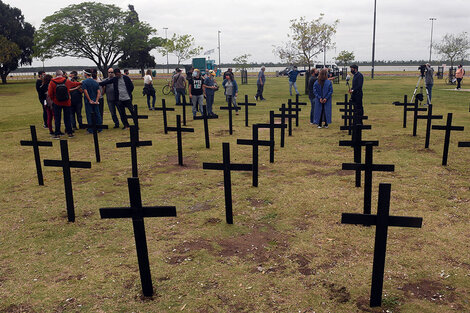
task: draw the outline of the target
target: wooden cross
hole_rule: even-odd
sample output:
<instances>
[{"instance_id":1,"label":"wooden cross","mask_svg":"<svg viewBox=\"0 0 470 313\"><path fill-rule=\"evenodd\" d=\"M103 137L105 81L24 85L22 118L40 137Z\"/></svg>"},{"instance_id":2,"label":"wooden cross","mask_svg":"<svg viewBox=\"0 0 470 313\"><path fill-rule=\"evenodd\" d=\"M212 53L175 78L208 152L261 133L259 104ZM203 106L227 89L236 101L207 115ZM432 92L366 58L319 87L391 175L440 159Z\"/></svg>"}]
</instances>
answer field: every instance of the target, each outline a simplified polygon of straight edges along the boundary
<instances>
[{"instance_id":1,"label":"wooden cross","mask_svg":"<svg viewBox=\"0 0 470 313\"><path fill-rule=\"evenodd\" d=\"M138 107L137 105L133 105L134 110L134 115L126 115L127 118L133 118L134 122L135 127L136 125L137 133L137 140L139 140L139 119L148 119L148 115L139 115L138 112Z\"/></svg>"},{"instance_id":2,"label":"wooden cross","mask_svg":"<svg viewBox=\"0 0 470 313\"><path fill-rule=\"evenodd\" d=\"M353 126L353 123L355 119L355 117L358 117L352 103L351 101L350 104L350 105L344 107L346 108L341 108L339 111L344 113L344 117L345 116L349 117L344 119L344 123L343 130L346 129L348 130L348 135L351 135L352 133L352 128L346 128ZM341 125L340 128L341 130Z\"/></svg>"},{"instance_id":3,"label":"wooden cross","mask_svg":"<svg viewBox=\"0 0 470 313\"><path fill-rule=\"evenodd\" d=\"M182 103L176 103L176 106L182 106L183 120L183 126L186 126L186 106L191 106L192 108L192 104L191 102L187 103L186 101L186 97L183 93L182 98L183 99Z\"/></svg>"},{"instance_id":4,"label":"wooden cross","mask_svg":"<svg viewBox=\"0 0 470 313\"><path fill-rule=\"evenodd\" d=\"M134 126L130 126L130 142L124 142L116 143L116 147L118 148L129 147L131 148L131 155L132 173L132 177L138 177L137 151L137 147L146 146L150 146L152 145L152 141L139 141L137 127L133 125Z\"/></svg>"},{"instance_id":5,"label":"wooden cross","mask_svg":"<svg viewBox=\"0 0 470 313\"><path fill-rule=\"evenodd\" d=\"M229 112L229 134L232 135L233 133L233 125L232 123L233 115L232 111L237 109L232 105L232 96L228 96L228 106L224 107L220 107L221 110L228 110Z\"/></svg>"},{"instance_id":6,"label":"wooden cross","mask_svg":"<svg viewBox=\"0 0 470 313\"><path fill-rule=\"evenodd\" d=\"M233 224L232 196L231 189L231 171L253 171L253 164L238 164L230 162L230 148L229 143L223 143L223 163L203 163L203 169L214 170L223 170L224 174L224 188L225 196L226 218L226 222L229 224Z\"/></svg>"},{"instance_id":7,"label":"wooden cross","mask_svg":"<svg viewBox=\"0 0 470 313\"><path fill-rule=\"evenodd\" d=\"M245 102L239 103L237 104L240 106L245 106L245 126L248 127L248 107L251 106L256 106L256 103L249 103L248 100L248 95L245 95Z\"/></svg>"},{"instance_id":8,"label":"wooden cross","mask_svg":"<svg viewBox=\"0 0 470 313\"><path fill-rule=\"evenodd\" d=\"M293 114L286 114L287 110L284 103L279 110L282 112L279 114L274 114L274 118L275 117L281 118L281 124L285 124L285 122L286 118L290 119L295 118L295 115ZM281 128L281 134L280 147L284 147L285 139L285 128ZM291 122L290 125L291 126L292 126Z\"/></svg>"},{"instance_id":9,"label":"wooden cross","mask_svg":"<svg viewBox=\"0 0 470 313\"><path fill-rule=\"evenodd\" d=\"M73 195L71 175L71 168L91 168L91 162L73 161L72 162L69 158L68 144L67 140L60 140L61 152L61 160L44 160L44 166L58 167L62 167L63 172L64 182L66 201L66 206L68 218L69 222L75 222L75 215Z\"/></svg>"},{"instance_id":10,"label":"wooden cross","mask_svg":"<svg viewBox=\"0 0 470 313\"><path fill-rule=\"evenodd\" d=\"M219 117L217 116L208 116L207 113L207 109L205 105L203 107L203 115L194 117L195 120L203 120L204 122L205 143L206 148L210 148L209 132L208 121L210 119L216 119Z\"/></svg>"},{"instance_id":11,"label":"wooden cross","mask_svg":"<svg viewBox=\"0 0 470 313\"><path fill-rule=\"evenodd\" d=\"M274 146L274 141L259 140L258 131L259 128L257 124L252 124L252 140L244 139L237 139L237 144L244 145L252 145L252 150L253 180L252 184L254 187L258 187L258 172L259 172L258 168L259 161L258 163L259 155L259 146L270 146L268 147Z\"/></svg>"},{"instance_id":12,"label":"wooden cross","mask_svg":"<svg viewBox=\"0 0 470 313\"><path fill-rule=\"evenodd\" d=\"M164 133L166 134L168 133L167 126L167 111L175 111L175 109L173 108L167 108L166 105L165 99L162 99L162 106L161 108L157 107L156 106L155 110L164 112L163 113L163 117Z\"/></svg>"},{"instance_id":13,"label":"wooden cross","mask_svg":"<svg viewBox=\"0 0 470 313\"><path fill-rule=\"evenodd\" d=\"M91 114L92 124L82 124L79 128L84 129L91 128L93 132L94 145L95 149L96 162L100 162L101 161L100 154L98 136L98 130L103 129L108 129L108 125L97 125L96 122L96 114L95 112L91 112Z\"/></svg>"},{"instance_id":14,"label":"wooden cross","mask_svg":"<svg viewBox=\"0 0 470 313\"><path fill-rule=\"evenodd\" d=\"M194 132L194 128L182 128L181 125L181 116L177 114L176 118L177 126L175 127L167 127L168 131L173 131L177 132L177 138L178 158L178 164L183 167L183 161L182 140L182 132Z\"/></svg>"},{"instance_id":15,"label":"wooden cross","mask_svg":"<svg viewBox=\"0 0 470 313\"><path fill-rule=\"evenodd\" d=\"M470 141L460 141L462 142L458 142L458 147L470 147Z\"/></svg>"},{"instance_id":16,"label":"wooden cross","mask_svg":"<svg viewBox=\"0 0 470 313\"><path fill-rule=\"evenodd\" d=\"M417 128L418 112L420 111L425 112L423 111L427 111L427 108L419 108L418 105L418 99L416 99L414 104L412 108L407 108L404 110L411 112L413 112L413 136L416 136Z\"/></svg>"},{"instance_id":17,"label":"wooden cross","mask_svg":"<svg viewBox=\"0 0 470 313\"><path fill-rule=\"evenodd\" d=\"M432 125L432 129L441 130L445 130L445 137L443 154L442 165L446 166L447 164L448 155L450 140L451 131L463 131L465 127L461 126L452 126L452 118L453 114L452 113L448 113L447 118L447 122L445 126L443 125Z\"/></svg>"},{"instance_id":18,"label":"wooden cross","mask_svg":"<svg viewBox=\"0 0 470 313\"><path fill-rule=\"evenodd\" d=\"M374 144L369 143L364 146L366 146L365 163L342 163L342 170L359 170L364 171L364 205L363 214L371 214L371 206L372 184L372 175L374 171L379 171L390 172L394 171L394 165L373 164L373 148Z\"/></svg>"},{"instance_id":19,"label":"wooden cross","mask_svg":"<svg viewBox=\"0 0 470 313\"><path fill-rule=\"evenodd\" d=\"M353 110L352 105L348 100L348 94L345 94L344 101L345 102L336 102L336 105L341 105L345 107L342 110L340 107L340 112L345 112L345 115L353 115ZM344 126L347 126L352 124L349 124L347 119L344 119ZM349 123L351 123L351 121L349 121Z\"/></svg>"},{"instance_id":20,"label":"wooden cross","mask_svg":"<svg viewBox=\"0 0 470 313\"><path fill-rule=\"evenodd\" d=\"M280 123L282 124L275 124L274 113L274 111L270 111L270 122L268 123L257 124L258 128L269 128L270 130L270 139L269 141L273 142L273 143L270 147L270 163L274 163L274 130L276 128L280 128L282 129L286 127L286 124Z\"/></svg>"},{"instance_id":21,"label":"wooden cross","mask_svg":"<svg viewBox=\"0 0 470 313\"><path fill-rule=\"evenodd\" d=\"M296 125L294 126L298 127L299 125L299 112L302 110L299 107L299 105L307 105L307 103L305 102L299 102L299 96L300 95L296 94L296 100L297 101L293 102L289 99L288 101L291 101L291 104L295 106L295 109L300 109L295 111L295 115Z\"/></svg>"},{"instance_id":22,"label":"wooden cross","mask_svg":"<svg viewBox=\"0 0 470 313\"><path fill-rule=\"evenodd\" d=\"M341 224L355 224L376 225L373 265L371 290L370 305L372 307L381 306L383 286L383 279L385 262L388 227L408 227L421 228L422 224L422 218L418 217L389 216L391 184L380 184L378 202L377 215L346 213L342 214Z\"/></svg>"},{"instance_id":23,"label":"wooden cross","mask_svg":"<svg viewBox=\"0 0 470 313\"><path fill-rule=\"evenodd\" d=\"M296 117L296 113L297 113L302 110L299 108L294 108L292 107L292 103L289 98L287 108L283 107L279 108L279 111L283 112L287 112L288 113L284 116L288 119L288 135L291 136L292 136L292 119Z\"/></svg>"},{"instance_id":24,"label":"wooden cross","mask_svg":"<svg viewBox=\"0 0 470 313\"><path fill-rule=\"evenodd\" d=\"M128 178L128 186L130 202L130 207L100 208L100 215L102 219L109 218L132 218L137 255L141 281L142 289L144 296L149 297L153 296L153 289L148 254L146 235L145 232L144 217L176 217L176 207L172 206L160 206L144 207L142 204L139 180L138 178Z\"/></svg>"},{"instance_id":25,"label":"wooden cross","mask_svg":"<svg viewBox=\"0 0 470 313\"><path fill-rule=\"evenodd\" d=\"M345 126L341 126L340 129L343 130L351 128L353 130L352 135L352 140L348 141L339 141L339 146L349 146L353 147L354 155L354 163L361 163L361 156L362 146L369 144L373 145L378 146L378 141L362 141L362 129L371 129L371 125L356 124L356 125L344 127ZM356 170L355 180L356 182L356 187L361 187L361 170Z\"/></svg>"},{"instance_id":26,"label":"wooden cross","mask_svg":"<svg viewBox=\"0 0 470 313\"><path fill-rule=\"evenodd\" d=\"M414 103L408 103L407 100L407 95L404 95L404 101L405 102L401 103L398 101L392 103L396 106L403 106L403 128L406 128L407 126L407 118L408 106L414 106Z\"/></svg>"},{"instance_id":27,"label":"wooden cross","mask_svg":"<svg viewBox=\"0 0 470 313\"><path fill-rule=\"evenodd\" d=\"M32 137L31 141L20 140L20 145L23 146L32 146L33 148L38 180L38 184L42 186L43 185L44 185L41 163L39 148L41 146L45 146L49 147L53 146L52 142L48 141L38 141L37 136L36 130L34 125L30 125L31 139Z\"/></svg>"},{"instance_id":28,"label":"wooden cross","mask_svg":"<svg viewBox=\"0 0 470 313\"><path fill-rule=\"evenodd\" d=\"M432 115L432 109L433 105L432 104L428 104L428 108L427 113L426 115L419 115L418 114L417 119L424 119L427 121L426 126L426 131L425 148L429 148L430 137L432 120L435 119L443 119L443 116L441 115Z\"/></svg>"}]
</instances>

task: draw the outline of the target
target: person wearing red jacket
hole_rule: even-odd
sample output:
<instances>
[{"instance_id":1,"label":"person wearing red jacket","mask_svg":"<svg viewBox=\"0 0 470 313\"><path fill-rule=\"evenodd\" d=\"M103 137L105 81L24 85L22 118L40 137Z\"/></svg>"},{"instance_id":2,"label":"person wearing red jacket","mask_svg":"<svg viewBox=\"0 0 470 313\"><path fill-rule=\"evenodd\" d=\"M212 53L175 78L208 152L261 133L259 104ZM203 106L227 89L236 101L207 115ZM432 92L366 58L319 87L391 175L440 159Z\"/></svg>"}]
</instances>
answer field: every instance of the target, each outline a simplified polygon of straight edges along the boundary
<instances>
[{"instance_id":1,"label":"person wearing red jacket","mask_svg":"<svg viewBox=\"0 0 470 313\"><path fill-rule=\"evenodd\" d=\"M62 109L64 112L64 121L66 133L67 133L69 138L74 137L72 128L71 119L70 109L71 105L70 94L70 89L81 85L81 82L73 82L64 77L63 78L63 73L60 69L56 71L56 76L49 85L48 90L48 94L53 102L53 107L55 123L55 129L53 139L60 139L60 135L63 135L60 130L61 119ZM68 96L64 100L64 95L57 92L57 86L65 85Z\"/></svg>"}]
</instances>

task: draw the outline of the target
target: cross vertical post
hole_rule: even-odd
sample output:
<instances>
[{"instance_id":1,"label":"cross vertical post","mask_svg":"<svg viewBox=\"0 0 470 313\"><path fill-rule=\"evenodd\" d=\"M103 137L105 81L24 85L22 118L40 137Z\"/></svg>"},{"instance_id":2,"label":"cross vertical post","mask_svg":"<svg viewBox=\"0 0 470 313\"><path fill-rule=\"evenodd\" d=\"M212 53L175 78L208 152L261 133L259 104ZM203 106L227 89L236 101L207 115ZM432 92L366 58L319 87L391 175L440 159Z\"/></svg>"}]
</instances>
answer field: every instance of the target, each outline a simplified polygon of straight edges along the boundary
<instances>
[{"instance_id":1,"label":"cross vertical post","mask_svg":"<svg viewBox=\"0 0 470 313\"><path fill-rule=\"evenodd\" d=\"M166 103L165 99L162 99L162 107L160 108L157 107L156 110L158 111L162 111L163 115L163 119L164 133L167 134L168 132L167 128L168 124L167 119L167 111L175 111L175 109L173 108L168 108L166 107Z\"/></svg>"},{"instance_id":2,"label":"cross vertical post","mask_svg":"<svg viewBox=\"0 0 470 313\"><path fill-rule=\"evenodd\" d=\"M35 159L36 171L37 171L38 183L41 186L45 185L44 184L43 175L40 156L39 147L41 146L45 146L52 147L52 142L48 141L38 141L37 136L36 129L34 125L30 125L31 139L31 141L27 141L21 140L20 143L21 146L32 146L33 148L34 155Z\"/></svg>"}]
</instances>

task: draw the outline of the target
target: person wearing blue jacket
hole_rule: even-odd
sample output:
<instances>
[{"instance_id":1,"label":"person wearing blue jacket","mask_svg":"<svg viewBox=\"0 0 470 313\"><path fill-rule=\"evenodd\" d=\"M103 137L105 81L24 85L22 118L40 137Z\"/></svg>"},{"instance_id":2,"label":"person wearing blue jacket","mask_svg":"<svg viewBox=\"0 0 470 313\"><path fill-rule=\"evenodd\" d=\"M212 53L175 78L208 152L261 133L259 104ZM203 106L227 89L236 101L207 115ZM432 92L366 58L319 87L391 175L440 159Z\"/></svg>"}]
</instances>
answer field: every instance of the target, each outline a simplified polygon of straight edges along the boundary
<instances>
[{"instance_id":1,"label":"person wearing blue jacket","mask_svg":"<svg viewBox=\"0 0 470 313\"><path fill-rule=\"evenodd\" d=\"M238 86L236 81L233 76L234 75L228 74L226 74L222 84L225 90L226 100L227 102L232 101L232 105L235 109L237 116L238 114L239 107L237 106L236 99L238 95Z\"/></svg>"},{"instance_id":2,"label":"person wearing blue jacket","mask_svg":"<svg viewBox=\"0 0 470 313\"><path fill-rule=\"evenodd\" d=\"M307 72L304 70L300 70L300 72L297 68L297 66L294 66L292 70L288 71L289 84L289 88L290 96L292 96L292 86L294 86L295 91L298 96L299 94L296 83L297 77L300 73Z\"/></svg>"},{"instance_id":3,"label":"person wearing blue jacket","mask_svg":"<svg viewBox=\"0 0 470 313\"><path fill-rule=\"evenodd\" d=\"M332 82L328 78L328 71L324 67L320 72L318 79L314 84L315 105L314 114L314 124L318 124L318 128L322 128L322 122L324 122L324 128L328 128L328 124L331 124L332 108L332 101L333 89Z\"/></svg>"}]
</instances>

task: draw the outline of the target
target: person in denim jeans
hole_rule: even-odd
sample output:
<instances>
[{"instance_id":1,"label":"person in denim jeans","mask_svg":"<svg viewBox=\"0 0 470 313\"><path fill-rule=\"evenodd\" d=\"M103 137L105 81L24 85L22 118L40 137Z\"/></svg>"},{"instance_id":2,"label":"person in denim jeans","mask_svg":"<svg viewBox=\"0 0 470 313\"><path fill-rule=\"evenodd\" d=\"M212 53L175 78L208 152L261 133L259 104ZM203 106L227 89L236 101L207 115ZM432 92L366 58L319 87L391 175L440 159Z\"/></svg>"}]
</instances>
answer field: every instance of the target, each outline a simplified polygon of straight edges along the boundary
<instances>
[{"instance_id":1,"label":"person in denim jeans","mask_svg":"<svg viewBox=\"0 0 470 313\"><path fill-rule=\"evenodd\" d=\"M291 70L286 74L288 74L289 88L290 96L292 96L292 87L294 87L297 96L298 94L299 96L299 91L298 91L296 82L297 78L297 77L300 73L307 72L304 70L299 71L297 68L297 66L294 66L292 70Z\"/></svg>"},{"instance_id":2,"label":"person in denim jeans","mask_svg":"<svg viewBox=\"0 0 470 313\"><path fill-rule=\"evenodd\" d=\"M176 72L172 79L172 82L171 87L175 89L175 96L176 104L181 104L181 97L183 97L183 102L185 102L186 79L182 73L182 69L176 68Z\"/></svg>"},{"instance_id":3,"label":"person in denim jeans","mask_svg":"<svg viewBox=\"0 0 470 313\"><path fill-rule=\"evenodd\" d=\"M226 100L228 102L229 102L231 98L232 102L232 106L235 108L236 114L237 116L238 114L239 107L237 106L236 99L238 95L238 86L236 81L233 76L234 75L226 74L224 80L222 84L225 90Z\"/></svg>"},{"instance_id":4,"label":"person in denim jeans","mask_svg":"<svg viewBox=\"0 0 470 313\"><path fill-rule=\"evenodd\" d=\"M427 90L428 96L427 100L427 104L430 104L431 102L432 97L433 79L434 70L429 63L426 64L425 81L425 85Z\"/></svg>"},{"instance_id":5,"label":"person in denim jeans","mask_svg":"<svg viewBox=\"0 0 470 313\"><path fill-rule=\"evenodd\" d=\"M99 102L101 91L99 83L95 81L92 77L92 71L87 68L84 72L85 79L82 83L82 88L84 92L84 97L86 116L88 125L93 125L92 114L94 112L96 120L95 119L96 125L102 125L102 120L101 113L99 107ZM87 130L90 134L93 130L90 126Z\"/></svg>"},{"instance_id":6,"label":"person in denim jeans","mask_svg":"<svg viewBox=\"0 0 470 313\"><path fill-rule=\"evenodd\" d=\"M192 74L192 77L189 83L189 96L191 100L192 104L192 109L193 117L196 117L198 106L201 113L202 115L203 113L203 86L204 80L205 79L201 78L200 71L197 69L195 69Z\"/></svg>"},{"instance_id":7,"label":"person in denim jeans","mask_svg":"<svg viewBox=\"0 0 470 313\"><path fill-rule=\"evenodd\" d=\"M204 93L204 95L206 99L206 103L207 107L206 106L208 116L217 117L217 115L213 113L212 106L213 108L214 98L214 94L215 92L218 88L214 78L217 74L212 70L210 70L209 73L208 77L205 78L203 87Z\"/></svg>"}]
</instances>

